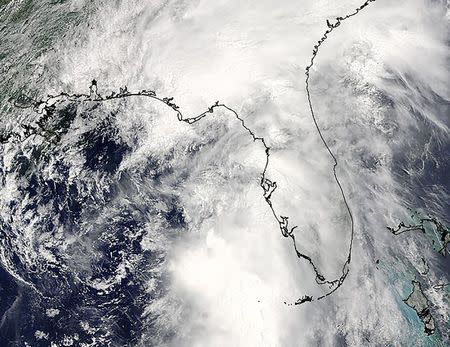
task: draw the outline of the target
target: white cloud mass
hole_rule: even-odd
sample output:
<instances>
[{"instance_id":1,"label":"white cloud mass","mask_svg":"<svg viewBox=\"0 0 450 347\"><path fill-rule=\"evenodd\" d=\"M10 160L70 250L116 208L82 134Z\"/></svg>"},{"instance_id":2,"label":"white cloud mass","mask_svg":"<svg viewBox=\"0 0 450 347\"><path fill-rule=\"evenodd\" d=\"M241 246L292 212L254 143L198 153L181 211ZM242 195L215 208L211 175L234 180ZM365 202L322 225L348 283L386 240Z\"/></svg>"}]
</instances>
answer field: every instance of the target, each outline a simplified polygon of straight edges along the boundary
<instances>
[{"instance_id":1,"label":"white cloud mass","mask_svg":"<svg viewBox=\"0 0 450 347\"><path fill-rule=\"evenodd\" d=\"M156 189L148 179L139 184L134 196L125 189L117 204L138 198L145 202L152 189L175 196L183 208L187 226L178 232L164 233L150 216L141 247L164 254L164 260L152 270L164 279L165 293L146 303L142 319L145 329L138 346L383 346L426 345L430 342L402 300L408 295L415 268L420 268L420 254L431 259L437 258L429 242L421 238L395 237L385 229L409 217L407 208L424 208L428 212L449 218L449 182L432 182L425 188L416 190L416 183L426 179L437 148L448 156L449 145L449 6L446 1L418 0L377 0L355 16L341 23L321 47L311 72L311 96L320 128L339 161L337 171L356 222L350 271L342 287L326 299L296 306L291 304L304 295L320 296L328 292L327 286L317 284L311 265L296 256L291 240L283 237L258 184L265 161L264 146L254 141L230 113L220 111L192 125L178 122L175 113L144 98L131 100L116 118L121 137L134 150L123 159L119 171L145 176L148 160L166 164L169 174ZM311 58L313 47L326 30L326 21L350 13L361 5L361 0L332 1L328 0L237 0L95 1L91 4L73 0L72 11L84 11L90 6L89 14L38 61L47 82L40 93L85 92L92 78L98 79L99 91L105 94L126 84L129 90L154 89L159 95L173 96L185 115L194 117L218 100L235 109L257 136L263 136L271 151L267 177L278 184L271 201L280 215L288 216L295 233L298 249L310 256L327 279L340 278L350 240L350 221L332 171L333 163L311 119L305 88L305 69ZM90 240L64 240L66 247L63 252L79 278L87 280L90 269L87 260L78 259L70 247L80 246L85 257L96 257ZM448 304L437 291L428 293L439 306L437 324L448 322ZM75 180L80 174L82 160L75 154L66 158ZM38 236L31 226L17 243L36 244ZM96 237L95 228L113 215L113 208L94 221L88 235ZM17 199L15 181L3 184L1 194ZM106 288L126 272L119 267L109 282L91 283L95 288ZM40 262L45 250L24 253L25 262ZM156 290L154 279L149 275L145 290ZM1 212L6 219L8 199L2 198ZM168 209L164 201L151 201L162 210ZM75 134L82 134L86 125L79 123ZM438 281L438 274L430 271L430 279ZM93 178L93 185L105 183L99 178ZM435 157L436 168L442 159Z\"/></svg>"}]
</instances>

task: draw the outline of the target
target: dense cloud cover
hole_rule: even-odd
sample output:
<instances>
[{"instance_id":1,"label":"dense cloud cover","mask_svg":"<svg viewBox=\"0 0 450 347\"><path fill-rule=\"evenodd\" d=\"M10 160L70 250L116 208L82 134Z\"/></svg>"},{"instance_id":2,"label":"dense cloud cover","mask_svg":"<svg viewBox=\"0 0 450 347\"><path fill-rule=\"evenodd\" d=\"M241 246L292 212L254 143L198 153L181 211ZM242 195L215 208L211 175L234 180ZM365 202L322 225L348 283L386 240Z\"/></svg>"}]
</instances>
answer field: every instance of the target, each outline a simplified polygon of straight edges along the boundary
<instances>
[{"instance_id":1,"label":"dense cloud cover","mask_svg":"<svg viewBox=\"0 0 450 347\"><path fill-rule=\"evenodd\" d=\"M243 346L422 345L448 342L449 293L432 285L449 281L448 260L436 252L429 238L419 233L394 236L385 228L410 219L411 210L435 216L450 224L449 89L448 4L444 1L414 0L376 0L356 16L343 22L322 45L311 70L310 92L318 123L339 164L337 170L356 224L350 273L342 287L326 299L296 306L292 304L304 295L321 296L328 286L318 285L310 265L297 257L290 241L282 236L258 184L266 160L263 146L253 140L229 112L219 111L194 124L178 122L176 112L143 97L98 104L64 101L55 113L67 123L51 125L64 130L59 142L49 145L43 136L2 145L0 214L4 236L0 251L0 263L19 286L16 304L40 298L33 308L45 318L63 317L64 325L41 326L38 320L27 333L35 343L63 343L64 338L76 343L147 346ZM299 250L309 255L328 279L340 277L350 241L350 220L332 173L333 163L313 124L305 90L305 71L315 45L327 28L326 21L353 12L362 1L266 1L75 1L53 4L12 1L3 6L0 15L9 25L1 29L5 37L1 92L3 129L21 131L19 122L33 122L37 113L15 109L7 99L23 92L38 98L61 92L85 94L93 77L104 95L125 85L131 90L151 89L164 96L172 96L186 116L196 116L218 100L232 107L272 149L266 176L279 185L271 200L279 214L290 217ZM427 296L432 300L438 333L427 338L415 313L402 302L412 289L411 280L423 273L423 257L431 268L424 279ZM3 312L2 328L14 321L14 304Z\"/></svg>"}]
</instances>

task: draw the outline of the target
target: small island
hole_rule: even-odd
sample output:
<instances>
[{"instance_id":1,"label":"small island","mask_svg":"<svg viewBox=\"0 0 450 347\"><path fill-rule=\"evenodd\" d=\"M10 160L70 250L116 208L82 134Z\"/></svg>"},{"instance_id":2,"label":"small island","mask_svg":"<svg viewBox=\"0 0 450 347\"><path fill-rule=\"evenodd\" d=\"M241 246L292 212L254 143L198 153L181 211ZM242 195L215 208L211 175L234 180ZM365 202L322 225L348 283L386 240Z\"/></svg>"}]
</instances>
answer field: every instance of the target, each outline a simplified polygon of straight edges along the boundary
<instances>
[{"instance_id":1,"label":"small island","mask_svg":"<svg viewBox=\"0 0 450 347\"><path fill-rule=\"evenodd\" d=\"M429 301L423 292L419 281L412 280L413 288L411 294L407 298L403 300L405 304L414 309L420 319L424 325L424 332L428 335L432 335L435 331L436 328L434 319L430 312Z\"/></svg>"}]
</instances>

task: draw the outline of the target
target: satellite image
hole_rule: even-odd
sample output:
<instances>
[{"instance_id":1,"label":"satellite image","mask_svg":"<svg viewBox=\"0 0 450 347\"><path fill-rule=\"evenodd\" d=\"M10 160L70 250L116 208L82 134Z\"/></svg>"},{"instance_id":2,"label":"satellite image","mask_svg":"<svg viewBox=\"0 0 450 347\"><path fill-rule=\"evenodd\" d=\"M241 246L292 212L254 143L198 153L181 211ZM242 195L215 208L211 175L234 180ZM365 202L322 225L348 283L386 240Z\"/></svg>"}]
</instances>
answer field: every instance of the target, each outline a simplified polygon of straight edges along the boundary
<instances>
[{"instance_id":1,"label":"satellite image","mask_svg":"<svg viewBox=\"0 0 450 347\"><path fill-rule=\"evenodd\" d=\"M169 347L450 346L450 0L0 0L0 347Z\"/></svg>"}]
</instances>

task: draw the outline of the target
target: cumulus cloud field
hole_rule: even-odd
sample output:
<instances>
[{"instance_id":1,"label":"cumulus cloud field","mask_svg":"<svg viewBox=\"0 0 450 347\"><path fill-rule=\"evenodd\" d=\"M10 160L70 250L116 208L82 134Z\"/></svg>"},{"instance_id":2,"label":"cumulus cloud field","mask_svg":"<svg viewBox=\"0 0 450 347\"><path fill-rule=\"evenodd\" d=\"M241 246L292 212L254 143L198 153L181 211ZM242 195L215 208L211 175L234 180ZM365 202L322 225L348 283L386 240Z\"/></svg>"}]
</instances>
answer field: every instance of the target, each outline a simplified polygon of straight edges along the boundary
<instances>
[{"instance_id":1,"label":"cumulus cloud field","mask_svg":"<svg viewBox=\"0 0 450 347\"><path fill-rule=\"evenodd\" d=\"M336 169L354 219L354 238L349 273L340 289L323 300L293 305L304 294L316 298L329 292L329 286L317 284L311 264L296 255L291 239L283 237L259 185L266 158L262 144L254 140L229 111L219 110L192 125L178 121L175 111L144 97L80 107L69 132L60 140L57 159L70 167L69 181L86 184L86 194L114 188L114 201L84 213L77 232L69 235L62 223L58 235L50 235L35 226L53 213L47 205L31 216L25 208L10 207L20 197L21 180L8 171L19 152L27 153L33 142L2 148L1 219L10 221L14 240L7 244L16 251L23 267L18 270L2 244L1 265L25 285L33 283L33 275L26 275L35 265L62 262L65 270L88 287L109 292L130 271L142 272L140 279L142 329L135 346L375 346L436 345L448 343L448 293L431 289L427 293L436 305L435 322L442 327L437 338L424 335L419 320L403 302L424 256L433 265L428 276L431 284L443 280L449 260L442 260L425 237L419 234L395 237L385 228L409 219L411 210L420 210L450 222L449 177L450 158L448 2L427 0L376 0L354 17L342 22L322 45L310 73L311 101L322 133L339 163ZM263 137L270 148L270 162L265 176L278 184L271 200L278 214L288 217L294 229L297 249L310 257L327 280L339 279L347 259L351 235L351 221L333 174L333 162L320 138L310 113L305 86L305 67L309 64L313 48L327 28L326 21L352 12L362 4L360 0L331 1L245 0L92 1L74 0L46 10L48 3L35 5L41 19L51 14L60 16L19 33L4 8L0 15L12 23L6 30L35 51L43 38L40 28L56 26L41 53L27 56L25 47L9 55L12 68L3 72L2 94L24 91L37 97L60 93L87 93L92 79L97 79L99 92L105 95L125 85L131 92L147 88L173 98L186 117L199 115L218 100L233 108L258 137ZM159 258L148 263L131 256L124 257L107 279L93 279L99 239L120 214L124 206L143 223L130 232L131 239L139 237L141 247ZM128 147L114 174L91 176L84 168L87 162L77 149L77 139L100 125L113 112L114 137ZM168 226L162 217L175 201L183 216L183 226ZM1 106L6 128L17 129L17 113L11 117L12 106L4 99ZM46 178L58 176L51 160L39 169ZM12 1L6 7L23 6L20 1ZM28 120L37 115L21 114L19 119ZM92 119L82 119L83 112L92 112ZM57 252L44 252L50 242Z\"/></svg>"}]
</instances>

